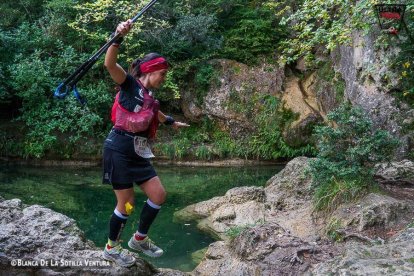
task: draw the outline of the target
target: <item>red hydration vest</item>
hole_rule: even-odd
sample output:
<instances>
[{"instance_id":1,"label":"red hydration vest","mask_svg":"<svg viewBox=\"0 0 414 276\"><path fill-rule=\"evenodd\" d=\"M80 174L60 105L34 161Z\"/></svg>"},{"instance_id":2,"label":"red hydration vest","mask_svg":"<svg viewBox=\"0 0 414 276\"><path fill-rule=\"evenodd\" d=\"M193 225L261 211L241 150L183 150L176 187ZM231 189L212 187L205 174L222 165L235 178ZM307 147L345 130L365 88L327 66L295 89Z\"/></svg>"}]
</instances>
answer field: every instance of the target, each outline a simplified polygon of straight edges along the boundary
<instances>
[{"instance_id":1,"label":"red hydration vest","mask_svg":"<svg viewBox=\"0 0 414 276\"><path fill-rule=\"evenodd\" d=\"M121 129L128 132L136 133L146 131L148 130L148 139L154 139L155 137L159 122L158 120L159 102L149 95L149 93L143 88L144 102L141 108L138 112L133 112L129 111L120 105L119 100L119 96L120 92L117 93L114 103L112 107L111 115L111 119L113 123L115 128Z\"/></svg>"}]
</instances>

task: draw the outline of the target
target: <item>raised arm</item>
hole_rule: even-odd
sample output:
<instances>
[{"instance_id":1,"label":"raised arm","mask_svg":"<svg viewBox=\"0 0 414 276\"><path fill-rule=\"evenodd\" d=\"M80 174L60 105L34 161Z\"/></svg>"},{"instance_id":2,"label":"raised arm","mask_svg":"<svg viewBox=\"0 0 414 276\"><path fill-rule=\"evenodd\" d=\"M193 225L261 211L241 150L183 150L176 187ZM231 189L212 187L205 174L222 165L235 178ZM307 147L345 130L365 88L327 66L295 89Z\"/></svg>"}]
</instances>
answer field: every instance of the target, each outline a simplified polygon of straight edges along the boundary
<instances>
[{"instance_id":1,"label":"raised arm","mask_svg":"<svg viewBox=\"0 0 414 276\"><path fill-rule=\"evenodd\" d=\"M117 60L119 44L115 43L108 48L108 49L105 56L105 60L104 64L112 78L117 84L121 84L125 81L127 74L125 70L117 63ZM132 27L132 23L130 19L128 21L120 23L117 27L116 31L117 33L121 33L122 36L124 36L129 32Z\"/></svg>"}]
</instances>

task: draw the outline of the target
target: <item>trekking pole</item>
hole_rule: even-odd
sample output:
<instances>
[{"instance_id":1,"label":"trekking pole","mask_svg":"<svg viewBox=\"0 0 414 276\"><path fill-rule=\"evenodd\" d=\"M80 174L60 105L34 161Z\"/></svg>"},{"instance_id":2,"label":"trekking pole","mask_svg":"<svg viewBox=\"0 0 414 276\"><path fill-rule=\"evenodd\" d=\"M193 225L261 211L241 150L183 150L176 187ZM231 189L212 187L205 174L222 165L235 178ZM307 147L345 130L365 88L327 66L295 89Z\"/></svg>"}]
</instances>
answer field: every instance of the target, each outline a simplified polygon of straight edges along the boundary
<instances>
[{"instance_id":1,"label":"trekking pole","mask_svg":"<svg viewBox=\"0 0 414 276\"><path fill-rule=\"evenodd\" d=\"M54 92L54 96L60 99L64 99L71 90L73 90L74 95L78 100L81 104L85 104L84 100L80 95L76 87L77 82L81 79L105 52L111 46L113 42L117 40L121 35L120 33L115 33L115 35L103 46L93 55L85 62L80 66L66 79L56 88ZM142 16L146 11L154 5L157 0L151 0L146 6L131 19L132 23L136 22L138 18Z\"/></svg>"}]
</instances>

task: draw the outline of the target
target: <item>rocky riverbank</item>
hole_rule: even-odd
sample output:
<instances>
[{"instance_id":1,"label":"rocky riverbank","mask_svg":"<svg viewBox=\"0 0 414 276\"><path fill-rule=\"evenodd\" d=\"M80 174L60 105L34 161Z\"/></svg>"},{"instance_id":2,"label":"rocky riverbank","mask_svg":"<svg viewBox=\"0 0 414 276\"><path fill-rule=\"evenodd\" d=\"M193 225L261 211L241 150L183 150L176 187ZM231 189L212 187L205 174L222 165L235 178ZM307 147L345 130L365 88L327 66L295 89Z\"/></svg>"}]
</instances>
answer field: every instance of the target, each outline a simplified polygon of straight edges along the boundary
<instances>
[{"instance_id":1,"label":"rocky riverbank","mask_svg":"<svg viewBox=\"0 0 414 276\"><path fill-rule=\"evenodd\" d=\"M256 187L244 187L231 189L222 197L218 197L192 205L176 213L176 219L184 221L197 219L199 228L217 237L220 241L211 244L200 265L193 271L195 275L323 275L331 274L362 275L408 275L414 272L413 254L414 250L414 219L413 215L414 205L414 163L407 160L390 164L378 165L376 177L380 182L381 188L380 193L370 193L357 201L339 206L334 213L324 214L314 212L309 188L310 179L305 172L309 158L300 157L293 160L279 173L270 179L264 188Z\"/></svg>"},{"instance_id":2,"label":"rocky riverbank","mask_svg":"<svg viewBox=\"0 0 414 276\"><path fill-rule=\"evenodd\" d=\"M38 205L26 206L18 199L6 200L0 198L0 275L217 275L392 275L412 275L414 271L414 162L406 160L389 164L377 165L376 177L381 189L378 193L369 193L357 201L339 206L334 212L321 214L314 211L310 190L310 177L305 173L309 159L302 156L290 161L283 170L271 178L264 187L240 187L229 190L225 195L192 205L176 213L175 218L182 221L198 220L198 227L220 239L211 244L198 266L190 273L173 270L158 269L137 256L137 263L130 269L118 267L104 261L101 257L102 250L86 239L74 220L52 210Z\"/></svg>"},{"instance_id":3,"label":"rocky riverbank","mask_svg":"<svg viewBox=\"0 0 414 276\"><path fill-rule=\"evenodd\" d=\"M112 264L102 259L102 248L98 248L90 241L85 238L84 234L78 227L73 219L47 208L38 205L26 206L18 199L6 200L0 198L0 275L119 275L184 275L179 271L157 269L146 261L138 257L135 265L130 268L123 268Z\"/></svg>"}]
</instances>

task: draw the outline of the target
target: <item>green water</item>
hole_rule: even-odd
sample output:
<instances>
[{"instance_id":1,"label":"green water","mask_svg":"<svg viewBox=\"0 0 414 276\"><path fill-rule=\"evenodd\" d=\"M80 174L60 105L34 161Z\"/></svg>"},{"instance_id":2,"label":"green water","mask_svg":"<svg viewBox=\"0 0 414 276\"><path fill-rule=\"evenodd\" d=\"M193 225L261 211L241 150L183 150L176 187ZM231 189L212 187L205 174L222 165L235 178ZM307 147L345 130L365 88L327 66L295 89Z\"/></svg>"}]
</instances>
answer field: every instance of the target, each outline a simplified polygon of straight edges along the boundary
<instances>
[{"instance_id":1,"label":"green water","mask_svg":"<svg viewBox=\"0 0 414 276\"><path fill-rule=\"evenodd\" d=\"M215 240L197 230L194 223L173 223L173 213L191 204L224 194L231 188L239 186L263 186L267 180L283 168L279 166L245 167L241 168L171 167L156 166L157 172L167 191L167 199L150 230L149 235L165 252L163 256L157 259L147 258L151 263L158 267L178 269L184 271L192 271L197 264L192 260L191 253L204 248ZM111 186L101 184L101 168L38 167L16 166L0 166L0 195L6 199L19 198L27 205L37 204L45 206L62 213L76 220L79 227L84 231L87 238L91 240L98 246L103 247L107 239L108 225L109 219L113 212L116 202ZM129 219L122 236L123 246L127 249L127 241L136 230L140 210L146 198L139 188L135 186L136 196L136 210Z\"/></svg>"}]
</instances>

